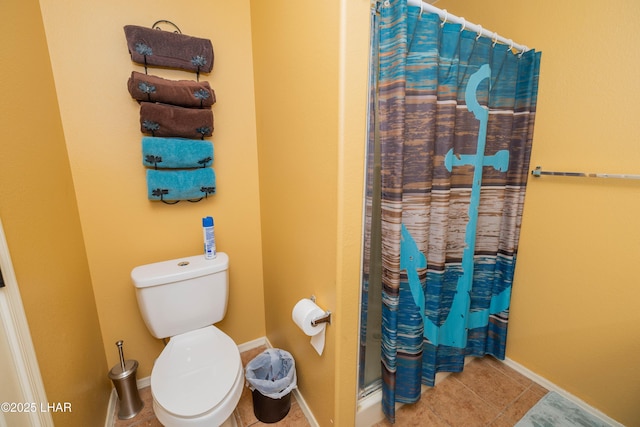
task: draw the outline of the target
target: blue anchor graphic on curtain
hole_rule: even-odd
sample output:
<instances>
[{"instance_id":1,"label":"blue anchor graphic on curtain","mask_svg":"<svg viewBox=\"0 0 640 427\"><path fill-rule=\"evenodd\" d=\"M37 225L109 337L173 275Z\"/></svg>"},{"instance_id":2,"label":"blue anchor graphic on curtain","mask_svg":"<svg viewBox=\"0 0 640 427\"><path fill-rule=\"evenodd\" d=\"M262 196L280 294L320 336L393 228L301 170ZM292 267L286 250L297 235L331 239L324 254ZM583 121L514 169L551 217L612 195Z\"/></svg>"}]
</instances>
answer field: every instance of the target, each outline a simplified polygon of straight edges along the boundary
<instances>
[{"instance_id":1,"label":"blue anchor graphic on curtain","mask_svg":"<svg viewBox=\"0 0 640 427\"><path fill-rule=\"evenodd\" d=\"M477 141L477 151L475 155L454 155L452 148L445 157L445 166L449 172L454 166L473 165L474 169L472 190L468 213L469 217L465 232L465 245L462 261L462 275L458 278L456 291L447 320L439 327L425 315L425 297L416 269L427 267L427 260L404 225L401 230L400 269L407 271L409 286L415 303L420 309L424 325L424 336L435 345L443 345L460 348L466 347L468 330L488 325L490 314L500 313L509 307L511 290L510 286L500 293L492 297L489 309L469 311L471 300L470 294L473 282L474 256L476 241L476 233L483 166L490 166L501 172L506 172L509 164L509 152L503 149L492 156L484 156L488 119L488 109L482 107L477 100L477 88L483 80L491 76L490 65L484 64L470 77L465 92L465 100L468 108L480 123Z\"/></svg>"}]
</instances>

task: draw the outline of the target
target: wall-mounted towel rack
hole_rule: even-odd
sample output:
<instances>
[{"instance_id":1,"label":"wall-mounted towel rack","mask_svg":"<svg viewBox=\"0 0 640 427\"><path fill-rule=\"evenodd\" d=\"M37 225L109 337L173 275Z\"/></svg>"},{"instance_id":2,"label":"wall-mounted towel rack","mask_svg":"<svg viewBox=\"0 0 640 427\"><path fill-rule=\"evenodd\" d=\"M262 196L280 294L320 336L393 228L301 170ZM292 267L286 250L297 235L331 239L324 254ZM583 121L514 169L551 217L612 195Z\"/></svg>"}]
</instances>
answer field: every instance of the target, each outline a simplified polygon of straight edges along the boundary
<instances>
[{"instance_id":1,"label":"wall-mounted towel rack","mask_svg":"<svg viewBox=\"0 0 640 427\"><path fill-rule=\"evenodd\" d=\"M535 177L539 177L543 175L574 177L602 178L630 179L635 180L640 180L640 175L628 174L619 174L597 173L573 172L569 172L547 171L542 170L540 166L537 166L536 169L531 171L531 174Z\"/></svg>"},{"instance_id":2,"label":"wall-mounted towel rack","mask_svg":"<svg viewBox=\"0 0 640 427\"><path fill-rule=\"evenodd\" d=\"M182 34L182 33L180 29L177 25L170 21L166 20L158 20L150 27L153 29L162 30L159 24L167 24L173 26L175 29L174 33Z\"/></svg>"}]
</instances>

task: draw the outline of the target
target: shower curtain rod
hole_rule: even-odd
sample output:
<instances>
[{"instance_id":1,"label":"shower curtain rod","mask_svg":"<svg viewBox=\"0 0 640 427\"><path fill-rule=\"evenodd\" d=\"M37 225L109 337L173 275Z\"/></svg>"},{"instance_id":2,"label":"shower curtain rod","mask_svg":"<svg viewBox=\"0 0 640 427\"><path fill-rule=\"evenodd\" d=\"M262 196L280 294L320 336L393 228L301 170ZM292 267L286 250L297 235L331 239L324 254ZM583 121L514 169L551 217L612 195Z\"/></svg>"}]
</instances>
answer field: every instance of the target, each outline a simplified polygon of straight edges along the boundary
<instances>
[{"instance_id":1,"label":"shower curtain rod","mask_svg":"<svg viewBox=\"0 0 640 427\"><path fill-rule=\"evenodd\" d=\"M531 171L531 174L535 177L539 177L543 175L574 177L602 178L608 178L627 179L640 180L640 175L626 174L619 174L597 173L573 172L543 171L540 166L537 166L536 169Z\"/></svg>"},{"instance_id":2,"label":"shower curtain rod","mask_svg":"<svg viewBox=\"0 0 640 427\"><path fill-rule=\"evenodd\" d=\"M421 11L426 11L438 14L443 21L457 23L463 25L463 29L467 29L476 33L487 37L491 39L495 42L500 42L522 53L523 53L529 50L527 46L514 43L513 40L504 38L496 33L488 31L481 26L467 21L462 17L458 17L447 12L446 9L440 9L432 5L419 0L407 0L407 5L412 6L421 7Z\"/></svg>"}]
</instances>

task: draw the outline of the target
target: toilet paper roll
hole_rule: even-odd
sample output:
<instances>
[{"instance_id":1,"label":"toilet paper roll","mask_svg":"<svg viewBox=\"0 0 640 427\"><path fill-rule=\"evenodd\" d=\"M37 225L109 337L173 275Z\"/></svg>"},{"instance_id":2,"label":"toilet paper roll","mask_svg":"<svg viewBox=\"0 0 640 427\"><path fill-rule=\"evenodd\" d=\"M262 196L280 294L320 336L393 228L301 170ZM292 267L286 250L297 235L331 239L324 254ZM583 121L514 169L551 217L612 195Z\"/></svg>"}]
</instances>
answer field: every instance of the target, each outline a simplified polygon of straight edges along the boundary
<instances>
[{"instance_id":1,"label":"toilet paper roll","mask_svg":"<svg viewBox=\"0 0 640 427\"><path fill-rule=\"evenodd\" d=\"M293 307L292 318L294 322L306 335L311 337L311 344L319 355L321 355L323 351L325 343L325 335L326 323L322 323L316 326L312 326L311 321L316 318L324 315L325 311L323 310L312 301L309 299L302 299Z\"/></svg>"}]
</instances>

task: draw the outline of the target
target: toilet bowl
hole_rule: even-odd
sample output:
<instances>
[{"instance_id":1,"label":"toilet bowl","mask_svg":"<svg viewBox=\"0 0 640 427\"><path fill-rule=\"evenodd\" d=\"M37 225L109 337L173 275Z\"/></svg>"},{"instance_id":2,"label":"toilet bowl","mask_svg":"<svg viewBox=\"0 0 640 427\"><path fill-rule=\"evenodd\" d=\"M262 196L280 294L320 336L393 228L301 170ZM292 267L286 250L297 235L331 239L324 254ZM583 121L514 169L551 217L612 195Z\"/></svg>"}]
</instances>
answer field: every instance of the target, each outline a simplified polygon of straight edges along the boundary
<instances>
[{"instance_id":1,"label":"toilet bowl","mask_svg":"<svg viewBox=\"0 0 640 427\"><path fill-rule=\"evenodd\" d=\"M228 294L228 256L220 251L214 260L206 260L202 255L150 264L134 268L131 273L132 280L136 288L136 297L144 322L153 336L160 339L170 337L169 341L154 363L151 375L151 390L155 415L165 427L211 427L235 425L234 411L240 399L244 383L244 373L238 348L234 341L214 325L225 317Z\"/></svg>"},{"instance_id":2,"label":"toilet bowl","mask_svg":"<svg viewBox=\"0 0 640 427\"><path fill-rule=\"evenodd\" d=\"M173 337L155 362L151 376L151 387L154 411L159 421L166 427L202 427L220 426L231 417L241 395L244 383L244 377L240 354L236 345L231 339L214 326L208 327Z\"/></svg>"}]
</instances>

